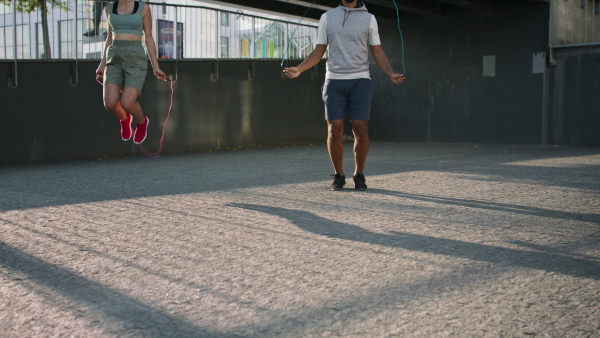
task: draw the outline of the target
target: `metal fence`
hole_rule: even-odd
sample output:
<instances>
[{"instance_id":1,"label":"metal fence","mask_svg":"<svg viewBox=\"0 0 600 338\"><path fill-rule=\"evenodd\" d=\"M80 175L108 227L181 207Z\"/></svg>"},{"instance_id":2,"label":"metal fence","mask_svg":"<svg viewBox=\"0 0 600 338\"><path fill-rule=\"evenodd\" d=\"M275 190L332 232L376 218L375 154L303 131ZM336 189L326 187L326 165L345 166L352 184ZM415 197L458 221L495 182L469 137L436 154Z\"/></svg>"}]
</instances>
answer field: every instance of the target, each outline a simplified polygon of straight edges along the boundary
<instances>
[{"instance_id":1,"label":"metal fence","mask_svg":"<svg viewBox=\"0 0 600 338\"><path fill-rule=\"evenodd\" d=\"M299 23L280 18L249 14L240 10L224 10L198 5L183 5L147 2L151 8L153 16L153 35L156 40L158 58L183 59L283 59L302 59L309 55L315 44L317 32L316 23ZM0 59L97 59L101 58L106 38L107 27L106 16L102 9L103 3L84 0L68 0L61 6L48 1L47 29L44 29L44 19L40 9L27 13L14 6L17 0L13 0L11 5L0 5ZM47 31L48 36L44 44L44 33Z\"/></svg>"},{"instance_id":2,"label":"metal fence","mask_svg":"<svg viewBox=\"0 0 600 338\"><path fill-rule=\"evenodd\" d=\"M582 46L600 44L600 0L551 0L550 37L550 41L551 47Z\"/></svg>"}]
</instances>

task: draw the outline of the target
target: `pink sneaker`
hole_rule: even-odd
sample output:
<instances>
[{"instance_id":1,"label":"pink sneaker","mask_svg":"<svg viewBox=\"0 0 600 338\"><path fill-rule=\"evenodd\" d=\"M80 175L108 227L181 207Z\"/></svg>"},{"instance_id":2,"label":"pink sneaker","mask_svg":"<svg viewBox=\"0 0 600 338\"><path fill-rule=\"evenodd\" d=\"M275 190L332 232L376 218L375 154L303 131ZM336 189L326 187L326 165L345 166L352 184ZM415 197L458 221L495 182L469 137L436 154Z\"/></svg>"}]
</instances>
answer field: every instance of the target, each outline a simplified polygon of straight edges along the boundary
<instances>
[{"instance_id":1,"label":"pink sneaker","mask_svg":"<svg viewBox=\"0 0 600 338\"><path fill-rule=\"evenodd\" d=\"M128 115L128 119L124 121L124 120L119 119L119 121L121 125L121 136L123 141L127 141L131 139L132 133L132 129L131 124L133 119L131 114L126 114Z\"/></svg>"},{"instance_id":2,"label":"pink sneaker","mask_svg":"<svg viewBox=\"0 0 600 338\"><path fill-rule=\"evenodd\" d=\"M147 133L147 127L149 123L149 119L145 115L145 123L141 123L141 124L137 123L136 128L134 134L134 143L136 144L140 144L146 139Z\"/></svg>"}]
</instances>

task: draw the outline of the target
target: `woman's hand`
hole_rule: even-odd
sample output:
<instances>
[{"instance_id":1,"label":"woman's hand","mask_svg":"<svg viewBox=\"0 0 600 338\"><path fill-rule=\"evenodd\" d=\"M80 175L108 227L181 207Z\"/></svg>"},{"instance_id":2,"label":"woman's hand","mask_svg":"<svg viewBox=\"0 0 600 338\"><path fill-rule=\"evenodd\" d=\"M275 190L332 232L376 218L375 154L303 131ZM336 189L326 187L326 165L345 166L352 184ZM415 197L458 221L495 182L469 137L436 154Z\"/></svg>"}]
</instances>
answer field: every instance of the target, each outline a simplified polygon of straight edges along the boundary
<instances>
[{"instance_id":1,"label":"woman's hand","mask_svg":"<svg viewBox=\"0 0 600 338\"><path fill-rule=\"evenodd\" d=\"M167 75L159 68L153 70L154 75L160 80L167 81Z\"/></svg>"},{"instance_id":2,"label":"woman's hand","mask_svg":"<svg viewBox=\"0 0 600 338\"><path fill-rule=\"evenodd\" d=\"M98 67L96 71L96 78L98 79L102 79L104 76L105 68L107 67L104 65L102 65Z\"/></svg>"}]
</instances>

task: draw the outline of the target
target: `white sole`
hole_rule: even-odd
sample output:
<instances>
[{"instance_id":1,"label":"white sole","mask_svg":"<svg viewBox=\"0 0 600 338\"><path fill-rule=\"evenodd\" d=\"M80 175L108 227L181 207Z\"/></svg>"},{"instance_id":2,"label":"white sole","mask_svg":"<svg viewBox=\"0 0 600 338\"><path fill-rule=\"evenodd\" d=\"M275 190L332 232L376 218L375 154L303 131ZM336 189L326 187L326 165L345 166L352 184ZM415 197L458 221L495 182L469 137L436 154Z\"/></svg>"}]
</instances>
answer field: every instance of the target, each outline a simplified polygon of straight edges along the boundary
<instances>
[{"instance_id":1,"label":"white sole","mask_svg":"<svg viewBox=\"0 0 600 338\"><path fill-rule=\"evenodd\" d=\"M148 133L147 128L149 124L149 119L146 115L145 119L146 117L146 134L144 138L139 142L135 142L134 140L134 144L140 144L144 142L146 138ZM136 128L137 130L137 127Z\"/></svg>"}]
</instances>

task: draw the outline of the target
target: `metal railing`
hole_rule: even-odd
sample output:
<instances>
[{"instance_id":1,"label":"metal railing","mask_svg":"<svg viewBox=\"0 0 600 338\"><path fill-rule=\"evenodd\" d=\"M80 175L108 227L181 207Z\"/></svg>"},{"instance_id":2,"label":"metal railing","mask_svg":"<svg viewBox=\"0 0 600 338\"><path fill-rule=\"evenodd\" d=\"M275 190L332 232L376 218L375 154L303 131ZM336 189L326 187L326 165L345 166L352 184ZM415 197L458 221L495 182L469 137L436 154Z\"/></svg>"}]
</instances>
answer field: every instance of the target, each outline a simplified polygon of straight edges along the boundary
<instances>
[{"instance_id":1,"label":"metal railing","mask_svg":"<svg viewBox=\"0 0 600 338\"><path fill-rule=\"evenodd\" d=\"M198 5L183 5L147 2L151 7L153 18L153 33L159 58L182 59L282 59L285 54L286 59L303 59L312 52L317 34L316 23L298 23L284 18L271 17L252 14L239 10L227 10ZM106 15L97 2L82 0L67 0L64 7L54 5L48 0L47 28L48 38L44 44L44 22L41 9L37 9L30 13L14 9L16 0L9 7L0 3L0 59L100 59L103 53L107 29Z\"/></svg>"},{"instance_id":2,"label":"metal railing","mask_svg":"<svg viewBox=\"0 0 600 338\"><path fill-rule=\"evenodd\" d=\"M550 35L550 43L551 47L564 47L593 45L600 44L600 0L551 0Z\"/></svg>"}]
</instances>

